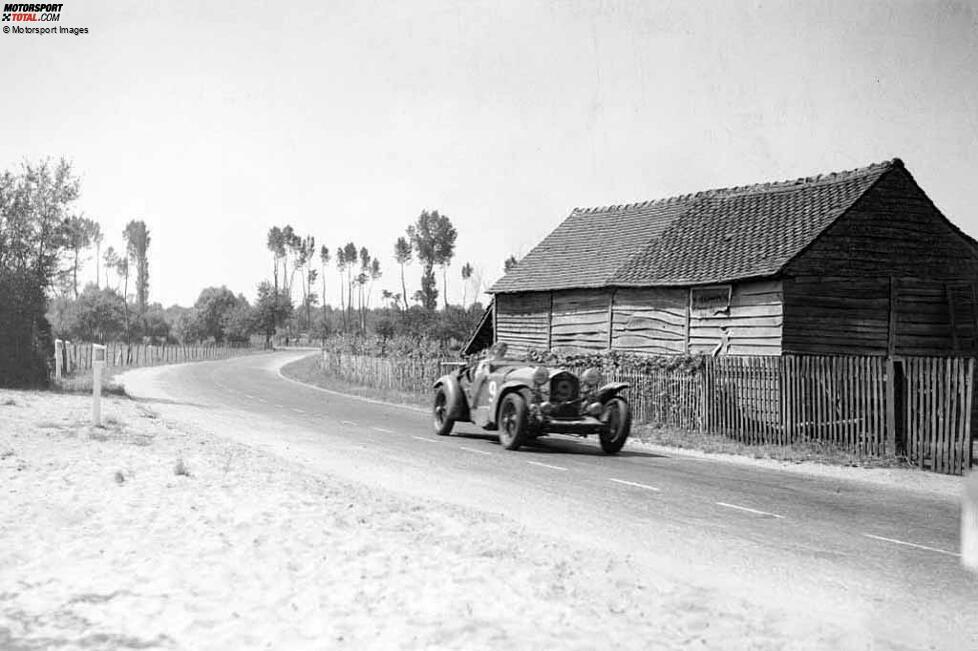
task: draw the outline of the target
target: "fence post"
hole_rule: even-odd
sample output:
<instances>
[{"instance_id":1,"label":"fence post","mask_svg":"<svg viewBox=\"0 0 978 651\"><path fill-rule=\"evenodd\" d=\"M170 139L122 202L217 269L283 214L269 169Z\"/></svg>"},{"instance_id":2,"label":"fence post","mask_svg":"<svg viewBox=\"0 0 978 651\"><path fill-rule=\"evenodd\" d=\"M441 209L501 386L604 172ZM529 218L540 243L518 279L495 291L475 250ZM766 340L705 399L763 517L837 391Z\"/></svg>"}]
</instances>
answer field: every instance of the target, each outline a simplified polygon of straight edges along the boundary
<instances>
[{"instance_id":1,"label":"fence post","mask_svg":"<svg viewBox=\"0 0 978 651\"><path fill-rule=\"evenodd\" d=\"M896 453L896 421L895 404L896 398L895 365L892 356L886 359L885 381L886 433L885 456L891 457L895 457Z\"/></svg>"},{"instance_id":2,"label":"fence post","mask_svg":"<svg viewBox=\"0 0 978 651\"><path fill-rule=\"evenodd\" d=\"M64 340L59 339L55 339L55 376L58 380L62 379L63 371Z\"/></svg>"},{"instance_id":3,"label":"fence post","mask_svg":"<svg viewBox=\"0 0 978 651\"><path fill-rule=\"evenodd\" d=\"M92 349L93 396L92 424L97 427L101 427L101 405L100 401L102 386L102 371L105 364L106 347L103 345L93 344Z\"/></svg>"}]
</instances>

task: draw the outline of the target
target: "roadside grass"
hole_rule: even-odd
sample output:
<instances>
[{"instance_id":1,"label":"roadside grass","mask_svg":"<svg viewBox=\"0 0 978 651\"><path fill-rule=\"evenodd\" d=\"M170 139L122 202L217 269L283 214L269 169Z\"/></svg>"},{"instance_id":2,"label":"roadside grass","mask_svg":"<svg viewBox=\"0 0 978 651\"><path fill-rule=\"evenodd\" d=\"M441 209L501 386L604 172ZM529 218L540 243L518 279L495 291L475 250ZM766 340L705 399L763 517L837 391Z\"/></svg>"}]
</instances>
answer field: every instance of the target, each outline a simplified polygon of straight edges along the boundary
<instances>
[{"instance_id":1,"label":"roadside grass","mask_svg":"<svg viewBox=\"0 0 978 651\"><path fill-rule=\"evenodd\" d=\"M93 374L91 370L86 370L60 380L52 380L50 390L57 393L80 394L91 394L93 389ZM124 387L115 380L116 376L129 369L125 367L107 367L102 370L102 395L126 396Z\"/></svg>"},{"instance_id":2,"label":"roadside grass","mask_svg":"<svg viewBox=\"0 0 978 651\"><path fill-rule=\"evenodd\" d=\"M633 429L633 436L644 444L698 451L713 454L722 454L792 463L808 462L839 466L883 468L916 468L904 458L886 458L844 449L830 443L818 441L808 441L786 445L770 444L746 444L721 435L657 427L645 424L638 424Z\"/></svg>"},{"instance_id":3,"label":"roadside grass","mask_svg":"<svg viewBox=\"0 0 978 651\"><path fill-rule=\"evenodd\" d=\"M879 468L916 468L904 458L885 458L843 449L830 443L815 441L810 441L786 445L762 444L746 444L719 434L712 434L658 427L650 424L634 424L632 436L633 440L643 444L714 454L720 454L758 459L765 459L788 463L799 463L806 462L837 466ZM429 396L408 392L376 389L371 387L353 384L335 377L326 375L322 369L318 355L312 355L283 366L282 371L287 377L315 386L360 397L423 408L429 407Z\"/></svg>"},{"instance_id":4,"label":"roadside grass","mask_svg":"<svg viewBox=\"0 0 978 651\"><path fill-rule=\"evenodd\" d=\"M308 384L322 388L365 398L422 408L427 408L430 399L427 394L421 395L414 393L392 390L381 389L360 385L353 384L326 374L321 367L319 354L317 353L285 365L282 369L282 373L287 377Z\"/></svg>"}]
</instances>

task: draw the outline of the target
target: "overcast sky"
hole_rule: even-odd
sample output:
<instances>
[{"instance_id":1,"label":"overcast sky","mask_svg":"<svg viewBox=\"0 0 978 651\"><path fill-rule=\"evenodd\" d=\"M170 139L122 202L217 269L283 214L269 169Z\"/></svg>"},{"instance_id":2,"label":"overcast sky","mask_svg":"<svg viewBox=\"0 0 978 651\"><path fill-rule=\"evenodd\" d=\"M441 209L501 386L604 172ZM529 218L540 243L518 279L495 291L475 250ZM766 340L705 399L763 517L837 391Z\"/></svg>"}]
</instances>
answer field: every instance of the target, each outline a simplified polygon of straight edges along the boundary
<instances>
[{"instance_id":1,"label":"overcast sky","mask_svg":"<svg viewBox=\"0 0 978 651\"><path fill-rule=\"evenodd\" d=\"M150 228L150 300L191 305L203 287L222 284L253 299L257 283L272 274L265 238L269 226L288 224L334 249L350 240L379 256L385 275L377 287L400 291L393 242L424 208L449 215L460 233L448 291L451 302L461 300L459 269L466 260L482 271L486 286L500 276L505 257L525 254L575 207L639 201L706 189L837 171L899 156L942 211L969 234L978 236L978 11L974 5L948 2L605 2L235 1L192 2L64 0L60 26L88 27L87 36L0 34L4 73L0 91L0 168L11 169L25 159L67 157L83 180L79 209L101 222L108 243L120 247L125 222L142 218ZM326 300L336 298L339 277L331 269ZM417 289L417 264L407 281Z\"/></svg>"}]
</instances>

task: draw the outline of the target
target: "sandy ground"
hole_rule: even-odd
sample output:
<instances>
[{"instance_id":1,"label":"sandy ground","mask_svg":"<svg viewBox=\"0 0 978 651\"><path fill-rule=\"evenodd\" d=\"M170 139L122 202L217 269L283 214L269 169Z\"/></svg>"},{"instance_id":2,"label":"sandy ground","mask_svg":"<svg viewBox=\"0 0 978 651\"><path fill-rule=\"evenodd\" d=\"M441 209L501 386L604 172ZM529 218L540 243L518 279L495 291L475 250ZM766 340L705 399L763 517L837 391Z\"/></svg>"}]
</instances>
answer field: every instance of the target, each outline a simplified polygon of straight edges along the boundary
<instances>
[{"instance_id":1,"label":"sandy ground","mask_svg":"<svg viewBox=\"0 0 978 651\"><path fill-rule=\"evenodd\" d=\"M0 649L84 648L277 649L330 648L760 648L869 648L872 642L860 634L703 587L663 578L631 561L525 531L503 517L383 492L309 472L284 460L186 425L176 426L140 404L121 398L104 402L105 428L89 426L90 397L0 391L0 477L5 493L0 512Z\"/></svg>"}]
</instances>

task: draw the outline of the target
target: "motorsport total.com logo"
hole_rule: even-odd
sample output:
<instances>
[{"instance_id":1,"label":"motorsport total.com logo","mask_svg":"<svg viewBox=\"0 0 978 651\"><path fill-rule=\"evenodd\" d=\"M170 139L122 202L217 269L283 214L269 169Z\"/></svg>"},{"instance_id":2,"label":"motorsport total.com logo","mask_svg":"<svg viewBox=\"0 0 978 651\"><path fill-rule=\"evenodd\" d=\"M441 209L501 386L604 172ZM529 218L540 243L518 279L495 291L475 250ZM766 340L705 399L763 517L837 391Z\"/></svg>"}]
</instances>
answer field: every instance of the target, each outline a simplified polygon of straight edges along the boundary
<instances>
[{"instance_id":1,"label":"motorsport total.com logo","mask_svg":"<svg viewBox=\"0 0 978 651\"><path fill-rule=\"evenodd\" d=\"M58 22L60 19L60 14L63 4L22 4L6 3L3 8L2 17L2 22Z\"/></svg>"}]
</instances>

